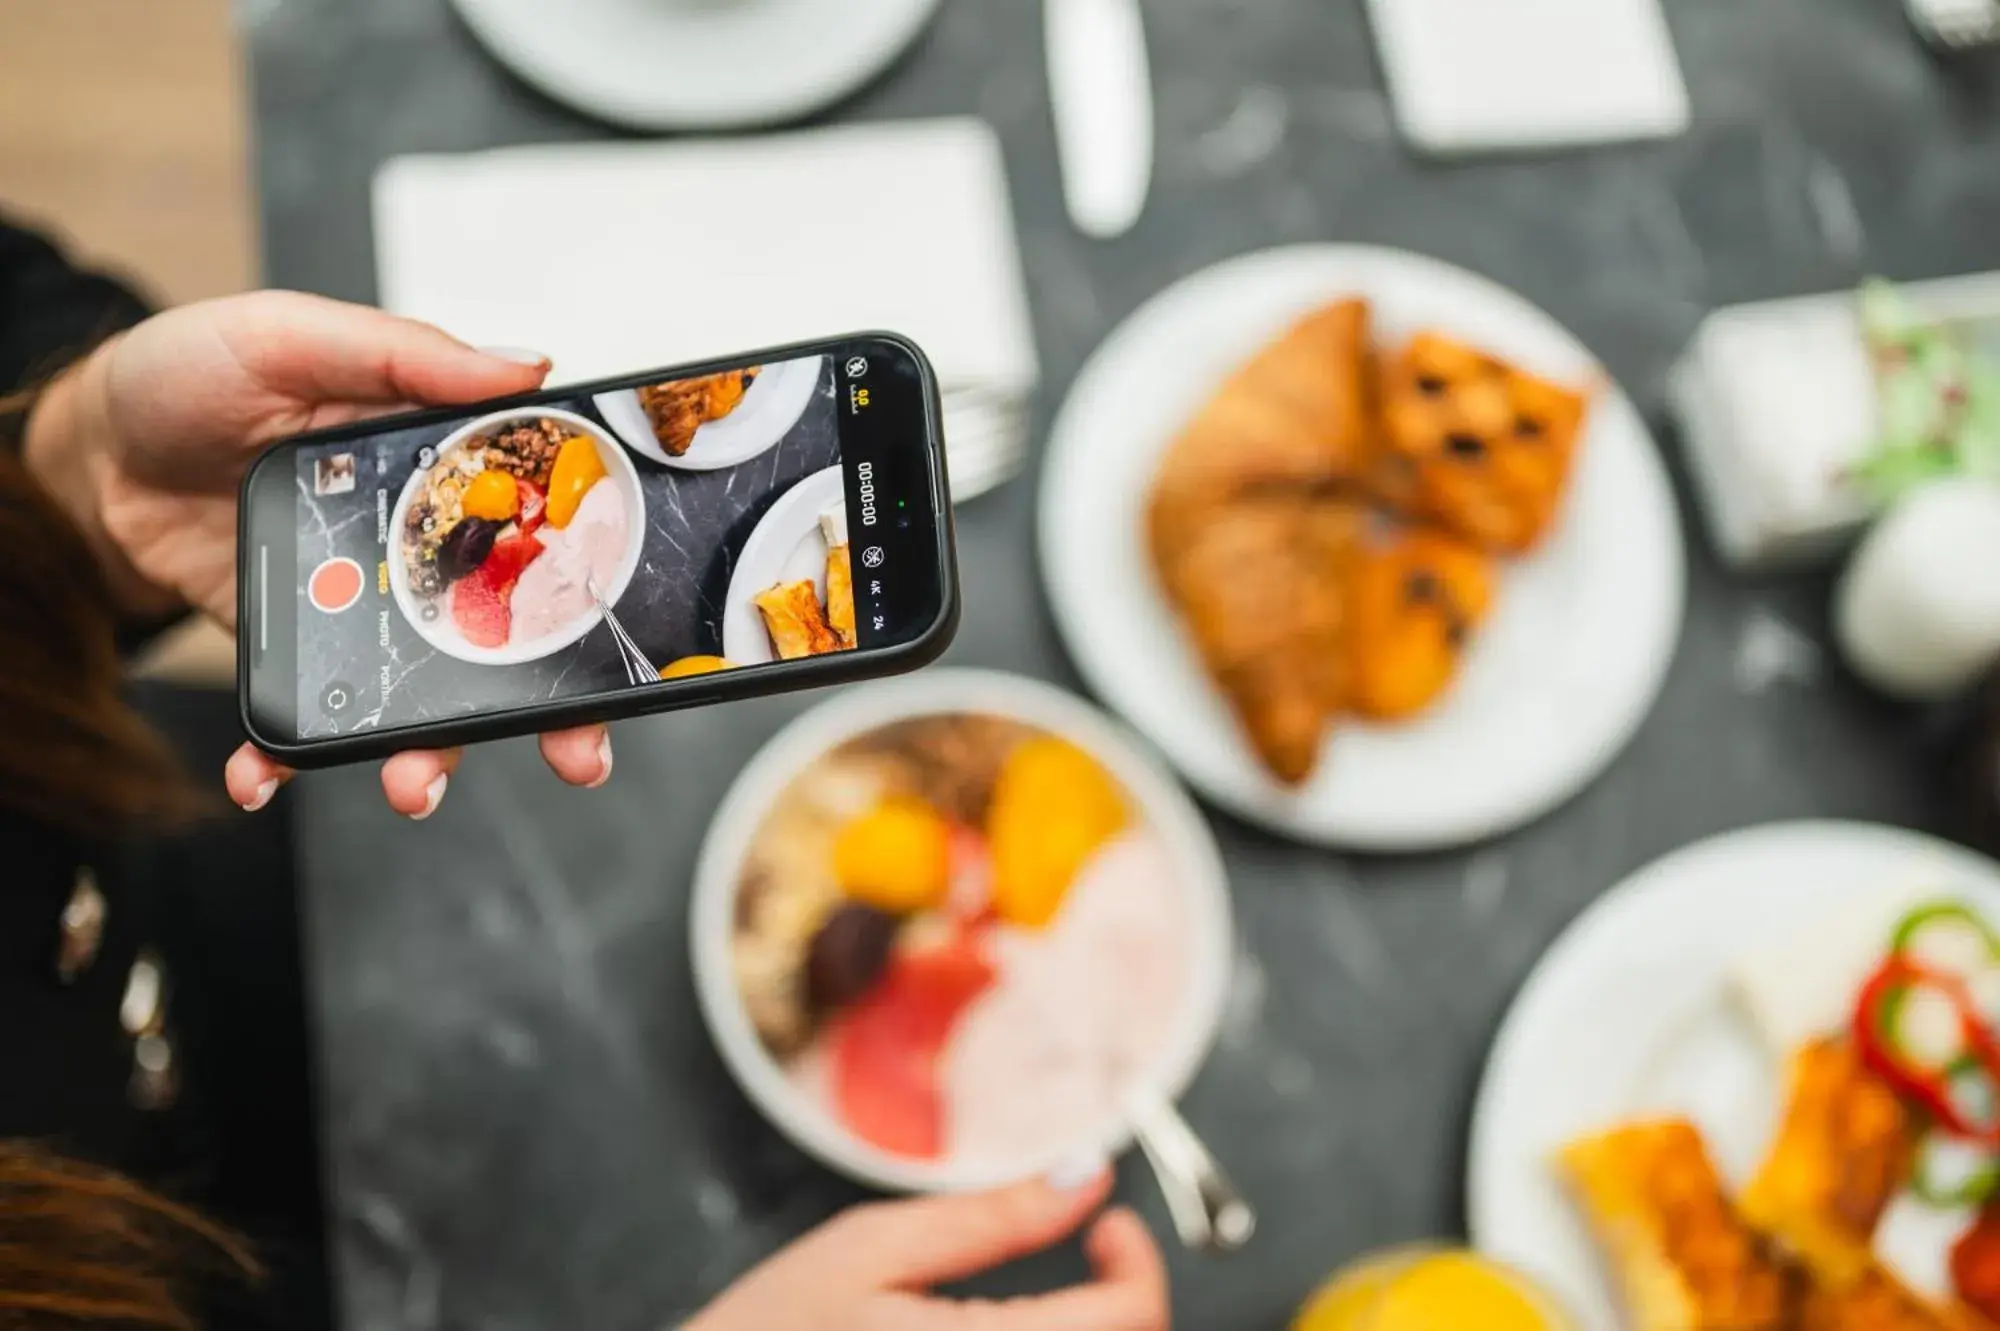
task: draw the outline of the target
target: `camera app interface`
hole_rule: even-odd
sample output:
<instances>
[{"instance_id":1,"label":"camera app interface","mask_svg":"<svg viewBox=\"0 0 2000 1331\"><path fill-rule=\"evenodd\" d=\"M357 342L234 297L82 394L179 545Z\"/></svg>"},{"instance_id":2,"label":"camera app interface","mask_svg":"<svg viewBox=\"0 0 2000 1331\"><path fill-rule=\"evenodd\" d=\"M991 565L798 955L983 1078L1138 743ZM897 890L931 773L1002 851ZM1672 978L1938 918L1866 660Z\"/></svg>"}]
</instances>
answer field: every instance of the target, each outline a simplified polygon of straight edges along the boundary
<instances>
[{"instance_id":1,"label":"camera app interface","mask_svg":"<svg viewBox=\"0 0 2000 1331\"><path fill-rule=\"evenodd\" d=\"M841 418L855 391L825 355L604 392L299 451L298 724L305 739L426 723L475 712L599 694L686 676L851 650L867 638L857 621L855 578L883 562L880 546L851 547L848 474L841 453Z\"/></svg>"}]
</instances>

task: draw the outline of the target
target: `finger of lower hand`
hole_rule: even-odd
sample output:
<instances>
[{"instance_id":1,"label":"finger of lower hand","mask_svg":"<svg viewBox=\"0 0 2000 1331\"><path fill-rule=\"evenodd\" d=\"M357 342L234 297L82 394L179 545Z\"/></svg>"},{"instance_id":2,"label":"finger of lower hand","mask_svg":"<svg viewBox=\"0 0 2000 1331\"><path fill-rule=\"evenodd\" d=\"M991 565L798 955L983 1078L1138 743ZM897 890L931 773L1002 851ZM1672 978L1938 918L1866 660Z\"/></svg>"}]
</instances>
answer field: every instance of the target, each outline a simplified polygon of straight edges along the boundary
<instances>
[{"instance_id":1,"label":"finger of lower hand","mask_svg":"<svg viewBox=\"0 0 2000 1331\"><path fill-rule=\"evenodd\" d=\"M1101 1285L1135 1291L1149 1307L1155 1305L1164 1312L1168 1302L1168 1278L1164 1258L1158 1245L1141 1218L1129 1208L1117 1206L1098 1218L1085 1239L1085 1250Z\"/></svg>"},{"instance_id":2,"label":"finger of lower hand","mask_svg":"<svg viewBox=\"0 0 2000 1331\"><path fill-rule=\"evenodd\" d=\"M458 765L463 753L461 748L435 751L409 751L395 755L383 764L382 783L387 801L395 811L415 820L427 818L436 810L444 795L450 775Z\"/></svg>"},{"instance_id":3,"label":"finger of lower hand","mask_svg":"<svg viewBox=\"0 0 2000 1331\"><path fill-rule=\"evenodd\" d=\"M1075 1188L1057 1188L1040 1179L989 1192L940 1196L865 1206L848 1213L822 1233L822 1242L842 1266L867 1268L874 1284L917 1290L970 1276L1051 1246L1074 1232L1101 1205L1112 1184L1107 1170L1102 1172Z\"/></svg>"},{"instance_id":4,"label":"finger of lower hand","mask_svg":"<svg viewBox=\"0 0 2000 1331\"><path fill-rule=\"evenodd\" d=\"M593 788L601 786L611 777L613 762L610 734L605 726L595 725L544 734L540 740L541 751L545 760L558 777L571 785Z\"/></svg>"},{"instance_id":5,"label":"finger of lower hand","mask_svg":"<svg viewBox=\"0 0 2000 1331\"><path fill-rule=\"evenodd\" d=\"M268 804L280 787L295 774L290 770L246 742L227 761L224 774L225 786L232 800L247 811L254 812Z\"/></svg>"},{"instance_id":6,"label":"finger of lower hand","mask_svg":"<svg viewBox=\"0 0 2000 1331\"><path fill-rule=\"evenodd\" d=\"M1140 1218L1122 1207L1104 1214L1091 1229L1085 1244L1096 1276L1091 1282L1045 1295L994 1302L955 1302L909 1295L894 1297L885 1307L886 1331L999 1331L1168 1331L1171 1319L1168 1286L1163 1258Z\"/></svg>"}]
</instances>

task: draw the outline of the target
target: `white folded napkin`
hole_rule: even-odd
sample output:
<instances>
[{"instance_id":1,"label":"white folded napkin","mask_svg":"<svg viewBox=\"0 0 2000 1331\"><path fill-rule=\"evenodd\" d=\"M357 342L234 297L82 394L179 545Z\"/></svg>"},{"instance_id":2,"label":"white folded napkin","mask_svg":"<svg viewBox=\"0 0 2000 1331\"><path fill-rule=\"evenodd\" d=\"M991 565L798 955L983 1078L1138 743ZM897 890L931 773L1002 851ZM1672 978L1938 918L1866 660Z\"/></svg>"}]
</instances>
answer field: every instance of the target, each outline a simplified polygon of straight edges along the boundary
<instances>
[{"instance_id":1,"label":"white folded napkin","mask_svg":"<svg viewBox=\"0 0 2000 1331\"><path fill-rule=\"evenodd\" d=\"M1659 0L1370 0L1369 10L1400 127L1415 148L1440 155L1494 151L1547 149L1588 143L1672 136L1685 131L1690 120L1689 99Z\"/></svg>"},{"instance_id":2,"label":"white folded napkin","mask_svg":"<svg viewBox=\"0 0 2000 1331\"><path fill-rule=\"evenodd\" d=\"M747 139L507 148L478 154L409 156L385 163L374 181L374 217L380 300L385 308L436 323L471 343L537 349L554 359L553 383L568 383L834 334L886 328L913 337L932 358L942 379L955 495L962 498L1006 477L1025 449L1025 407L1039 376L1002 156L994 132L976 119L851 126Z\"/></svg>"}]
</instances>

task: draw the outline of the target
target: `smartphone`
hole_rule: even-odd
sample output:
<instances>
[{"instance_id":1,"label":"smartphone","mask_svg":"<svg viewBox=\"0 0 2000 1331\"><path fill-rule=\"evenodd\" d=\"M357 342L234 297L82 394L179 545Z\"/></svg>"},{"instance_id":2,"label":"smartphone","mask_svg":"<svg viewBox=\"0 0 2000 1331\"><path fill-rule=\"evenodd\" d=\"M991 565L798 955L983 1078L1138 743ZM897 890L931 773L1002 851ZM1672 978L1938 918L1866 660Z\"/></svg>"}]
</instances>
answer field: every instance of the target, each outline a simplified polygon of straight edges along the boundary
<instances>
[{"instance_id":1,"label":"smartphone","mask_svg":"<svg viewBox=\"0 0 2000 1331\"><path fill-rule=\"evenodd\" d=\"M243 726L257 746L291 766L314 767L893 673L934 660L957 627L958 592L937 380L923 353L906 338L873 332L457 408L391 417L293 438L263 453L243 481L239 523L239 699Z\"/></svg>"}]
</instances>

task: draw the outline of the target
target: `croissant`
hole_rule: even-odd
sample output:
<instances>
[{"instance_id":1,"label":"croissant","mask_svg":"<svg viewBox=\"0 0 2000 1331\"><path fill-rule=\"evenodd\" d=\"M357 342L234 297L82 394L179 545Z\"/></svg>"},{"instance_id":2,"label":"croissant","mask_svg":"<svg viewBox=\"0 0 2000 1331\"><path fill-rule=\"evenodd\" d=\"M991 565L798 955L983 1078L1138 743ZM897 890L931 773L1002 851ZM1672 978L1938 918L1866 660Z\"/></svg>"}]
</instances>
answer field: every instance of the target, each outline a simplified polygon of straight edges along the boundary
<instances>
[{"instance_id":1,"label":"croissant","mask_svg":"<svg viewBox=\"0 0 2000 1331\"><path fill-rule=\"evenodd\" d=\"M1347 677L1345 575L1361 532L1362 514L1345 493L1367 464L1369 445L1368 306L1349 299L1314 312L1232 374L1172 445L1153 486L1148 512L1148 538L1157 574L1195 642L1206 668L1227 696L1261 760L1278 779L1295 785L1310 776L1331 720L1343 708Z\"/></svg>"},{"instance_id":2,"label":"croissant","mask_svg":"<svg viewBox=\"0 0 2000 1331\"><path fill-rule=\"evenodd\" d=\"M1154 550L1179 544L1189 523L1245 494L1277 489L1334 490L1358 480L1371 461L1373 376L1370 367L1369 308L1365 301L1350 298L1311 313L1230 376L1189 423L1167 453L1154 484L1151 518Z\"/></svg>"}]
</instances>

